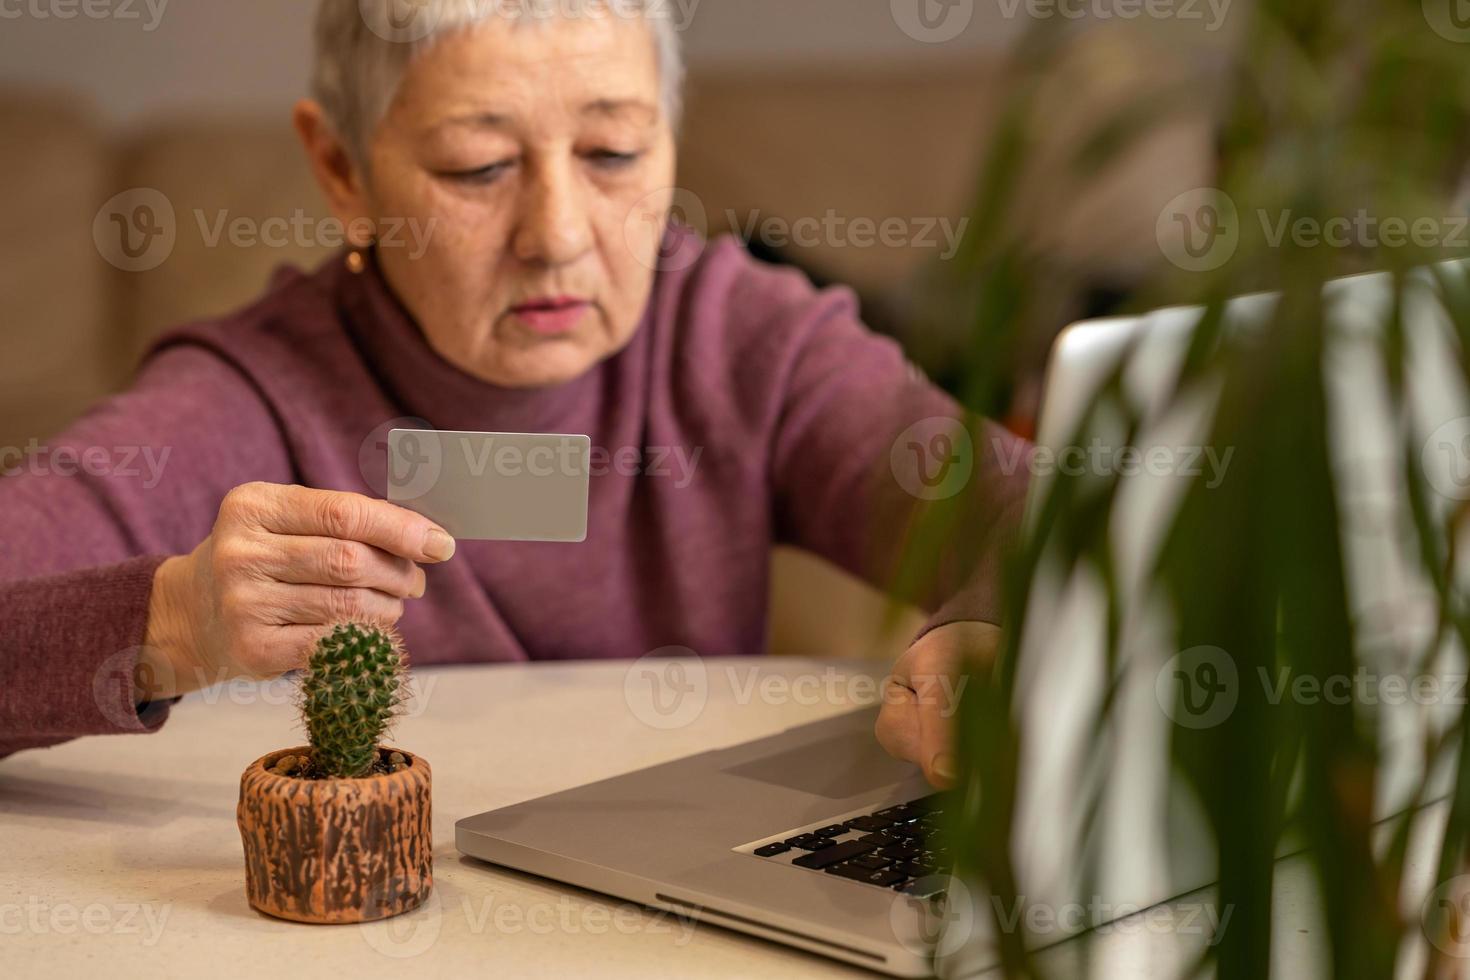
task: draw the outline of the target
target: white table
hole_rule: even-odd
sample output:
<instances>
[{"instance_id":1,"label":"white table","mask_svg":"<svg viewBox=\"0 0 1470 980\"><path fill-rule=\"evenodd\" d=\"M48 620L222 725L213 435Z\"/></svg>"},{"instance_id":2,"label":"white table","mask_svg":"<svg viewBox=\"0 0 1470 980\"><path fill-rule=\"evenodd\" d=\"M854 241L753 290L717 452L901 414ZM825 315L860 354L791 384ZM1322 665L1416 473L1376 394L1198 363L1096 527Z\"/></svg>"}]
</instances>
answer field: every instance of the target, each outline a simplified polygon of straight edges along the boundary
<instances>
[{"instance_id":1,"label":"white table","mask_svg":"<svg viewBox=\"0 0 1470 980\"><path fill-rule=\"evenodd\" d=\"M872 974L710 926L698 926L597 895L461 859L454 846L454 822L464 816L836 714L872 695L861 666L773 659L709 662L709 696L702 712L684 727L661 731L642 721L624 693L627 663L442 668L417 672L419 696L392 741L427 758L434 770L435 892L423 909L398 919L361 926L308 926L273 920L253 911L246 902L235 810L240 772L259 755L302 742L288 683L230 685L186 697L160 734L141 737L89 738L0 760L0 821L6 842L0 861L0 975L20 977L97 975L120 980L166 976L374 977L603 976L651 977L868 976ZM1206 941L1141 921L1055 947L1042 955L1053 976L1076 976L1084 943L1102 976L1173 978ZM1280 976L1308 977L1319 934L1304 873L1287 865L1281 877L1278 926Z\"/></svg>"}]
</instances>

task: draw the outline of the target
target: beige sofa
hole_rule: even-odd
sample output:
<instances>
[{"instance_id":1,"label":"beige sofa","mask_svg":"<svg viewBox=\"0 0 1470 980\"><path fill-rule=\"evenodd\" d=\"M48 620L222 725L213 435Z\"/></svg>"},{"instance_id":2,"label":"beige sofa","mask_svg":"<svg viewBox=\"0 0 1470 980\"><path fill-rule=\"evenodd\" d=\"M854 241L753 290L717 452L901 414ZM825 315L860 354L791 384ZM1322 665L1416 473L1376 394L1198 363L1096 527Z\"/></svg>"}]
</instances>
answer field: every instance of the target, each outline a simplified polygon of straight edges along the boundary
<instances>
[{"instance_id":1,"label":"beige sofa","mask_svg":"<svg viewBox=\"0 0 1470 980\"><path fill-rule=\"evenodd\" d=\"M212 227L222 215L255 219L326 216L285 120L185 119L121 133L110 132L64 94L0 90L0 174L0 211L9 227L0 249L0 291L7 317L0 339L0 446L23 446L56 431L97 397L126 383L139 352L159 330L188 319L231 310L259 293L271 269L283 263L314 264L331 249L295 241L282 247L211 244L199 223ZM817 215L963 217L1003 80L997 64L921 72L697 77L692 81L679 184L699 199L714 234L756 212L765 220ZM879 594L802 555L776 555L772 651L892 658L918 622L913 610L893 620ZM1152 215L1175 191L1195 186L1207 143L1203 129L1184 127L1167 137L1164 168L1127 170L1087 208L1075 198L1045 226L1059 229L1058 251L1074 250L1080 261L1130 262L1152 253ZM103 259L92 237L99 207L120 190L156 188L176 209L177 240L166 262L146 272L125 273ZM826 243L799 251L800 261L830 278L855 284L868 296L900 293L934 252ZM1105 232L1088 245L1087 228L1069 230L1079 213ZM1057 184L1033 190L1043 212Z\"/></svg>"}]
</instances>

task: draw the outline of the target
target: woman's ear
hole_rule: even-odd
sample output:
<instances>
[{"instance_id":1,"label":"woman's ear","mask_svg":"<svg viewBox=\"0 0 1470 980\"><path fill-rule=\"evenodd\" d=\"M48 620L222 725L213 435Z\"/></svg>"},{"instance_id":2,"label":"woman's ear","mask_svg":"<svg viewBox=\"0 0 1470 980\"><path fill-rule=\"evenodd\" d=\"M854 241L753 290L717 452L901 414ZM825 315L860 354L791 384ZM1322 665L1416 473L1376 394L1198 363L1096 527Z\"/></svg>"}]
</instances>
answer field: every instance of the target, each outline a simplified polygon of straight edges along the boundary
<instances>
[{"instance_id":1,"label":"woman's ear","mask_svg":"<svg viewBox=\"0 0 1470 980\"><path fill-rule=\"evenodd\" d=\"M363 172L328 120L320 104L313 100L304 99L297 102L293 110L293 124L317 181L334 214L347 230L350 244L362 248L372 243L366 240L358 241L364 229L373 227Z\"/></svg>"}]
</instances>

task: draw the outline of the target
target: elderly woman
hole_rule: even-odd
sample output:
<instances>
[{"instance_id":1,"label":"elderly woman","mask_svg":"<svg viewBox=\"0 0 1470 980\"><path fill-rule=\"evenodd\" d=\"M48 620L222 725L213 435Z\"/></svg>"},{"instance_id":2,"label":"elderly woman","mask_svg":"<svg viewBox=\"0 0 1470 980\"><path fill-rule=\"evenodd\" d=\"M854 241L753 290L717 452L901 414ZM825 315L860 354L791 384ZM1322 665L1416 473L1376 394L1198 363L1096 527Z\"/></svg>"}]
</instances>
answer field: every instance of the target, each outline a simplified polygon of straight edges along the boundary
<instances>
[{"instance_id":1,"label":"elderly woman","mask_svg":"<svg viewBox=\"0 0 1470 980\"><path fill-rule=\"evenodd\" d=\"M890 458L936 464L894 440L919 421L960 417L960 409L909 367L897 347L861 326L849 291L818 292L798 274L759 264L729 239L707 245L670 221L682 61L672 24L629 3L536 17L481 0L421 3L404 23L396 0L323 0L316 37L315 99L296 106L293 123L333 211L355 235L354 247L312 273L283 273L248 310L167 333L151 351L129 391L101 405L54 442L52 447L147 446L169 454L163 480L27 474L0 480L0 754L90 734L156 730L179 694L233 677L271 678L298 667L321 627L348 617L398 625L419 664L634 657L674 644L708 655L759 655L765 646L768 554L775 541L796 544L881 585L890 577L920 502ZM622 467L592 479L588 540L579 545L460 542L424 517L383 501L381 432L403 418L446 430L588 434L600 449L675 447L699 465L680 481ZM942 785L952 772L941 693L961 658L994 649L993 551L1014 524L1024 488L1013 466L1019 446L996 428L979 437L966 539L992 549L967 575L948 568L929 604L935 618L894 670L877 735ZM384 230L408 222L432 232L411 251Z\"/></svg>"}]
</instances>

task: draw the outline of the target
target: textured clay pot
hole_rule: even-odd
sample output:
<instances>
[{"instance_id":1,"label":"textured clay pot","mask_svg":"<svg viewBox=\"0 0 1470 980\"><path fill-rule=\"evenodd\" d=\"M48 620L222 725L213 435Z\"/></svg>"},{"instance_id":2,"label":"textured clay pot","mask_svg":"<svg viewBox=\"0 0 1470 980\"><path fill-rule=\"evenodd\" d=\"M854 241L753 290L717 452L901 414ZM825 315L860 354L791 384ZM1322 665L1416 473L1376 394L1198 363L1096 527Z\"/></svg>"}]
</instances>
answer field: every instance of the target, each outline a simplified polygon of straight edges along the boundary
<instances>
[{"instance_id":1,"label":"textured clay pot","mask_svg":"<svg viewBox=\"0 0 1470 980\"><path fill-rule=\"evenodd\" d=\"M432 888L431 771L425 761L399 749L381 748L381 755L400 751L410 766L398 772L355 779L301 779L268 772L282 756L310 754L306 747L276 751L254 762L243 774L237 816L244 848L249 905L274 917L315 924L355 923L385 918L413 910L425 900Z\"/></svg>"}]
</instances>

